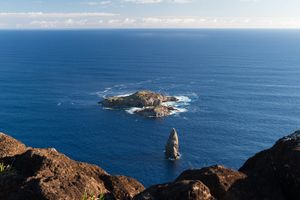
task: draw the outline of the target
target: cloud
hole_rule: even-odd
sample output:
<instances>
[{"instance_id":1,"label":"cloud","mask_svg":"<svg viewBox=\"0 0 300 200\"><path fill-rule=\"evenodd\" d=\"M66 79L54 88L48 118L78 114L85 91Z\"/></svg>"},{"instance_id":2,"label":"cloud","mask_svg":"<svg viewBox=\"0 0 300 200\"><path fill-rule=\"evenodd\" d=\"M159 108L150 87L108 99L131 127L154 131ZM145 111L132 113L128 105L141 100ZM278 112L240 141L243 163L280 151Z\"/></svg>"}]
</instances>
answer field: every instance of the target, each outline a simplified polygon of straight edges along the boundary
<instances>
[{"instance_id":1,"label":"cloud","mask_svg":"<svg viewBox=\"0 0 300 200\"><path fill-rule=\"evenodd\" d=\"M113 3L111 2L113 1L107 0L103 0L105 1L94 1L86 2L82 3L90 6L107 6Z\"/></svg>"},{"instance_id":2,"label":"cloud","mask_svg":"<svg viewBox=\"0 0 300 200\"><path fill-rule=\"evenodd\" d=\"M82 26L86 24L88 20L87 19L75 20L71 19L67 19L62 21L57 20L53 21L41 20L40 21L38 20L30 22L30 25L37 26L43 28L56 28L61 26L68 27L78 26Z\"/></svg>"},{"instance_id":3,"label":"cloud","mask_svg":"<svg viewBox=\"0 0 300 200\"><path fill-rule=\"evenodd\" d=\"M192 3L192 0L169 0L170 3L183 4Z\"/></svg>"},{"instance_id":4,"label":"cloud","mask_svg":"<svg viewBox=\"0 0 300 200\"><path fill-rule=\"evenodd\" d=\"M19 17L38 18L63 18L82 17L107 17L118 16L119 14L112 13L96 12L92 13L94 12L72 13L53 13L35 12L1 12L0 15L0 17Z\"/></svg>"},{"instance_id":5,"label":"cloud","mask_svg":"<svg viewBox=\"0 0 300 200\"><path fill-rule=\"evenodd\" d=\"M181 25L188 24L192 24L196 22L197 22L197 20L196 18L188 17L181 17L183 18L177 17L162 17L164 18L158 17L150 17L146 18L143 18L142 20L144 23L150 25L148 24L164 25L177 24Z\"/></svg>"},{"instance_id":6,"label":"cloud","mask_svg":"<svg viewBox=\"0 0 300 200\"><path fill-rule=\"evenodd\" d=\"M0 29L13 29L17 28L28 29L37 29L41 28L52 29L74 28L78 29L93 28L300 28L300 18L274 18L260 17L262 18L254 17L212 17L190 16L140 16L136 17L130 16L124 16L113 13L100 13L102 12L94 13L51 13L35 12L13 13L0 13Z\"/></svg>"}]
</instances>

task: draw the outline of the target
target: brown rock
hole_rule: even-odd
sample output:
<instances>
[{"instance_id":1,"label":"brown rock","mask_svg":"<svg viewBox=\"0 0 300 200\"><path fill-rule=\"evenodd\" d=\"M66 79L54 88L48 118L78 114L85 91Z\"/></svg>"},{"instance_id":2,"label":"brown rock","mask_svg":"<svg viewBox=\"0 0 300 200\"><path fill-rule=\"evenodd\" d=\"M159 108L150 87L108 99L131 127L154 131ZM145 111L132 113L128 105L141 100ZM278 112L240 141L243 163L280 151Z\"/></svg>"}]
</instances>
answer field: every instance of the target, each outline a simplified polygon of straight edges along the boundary
<instances>
[{"instance_id":1,"label":"brown rock","mask_svg":"<svg viewBox=\"0 0 300 200\"><path fill-rule=\"evenodd\" d=\"M102 169L97 166L75 161L60 153L59 153L54 149L44 149L28 148L24 153L13 155L15 152L20 153L13 148L13 152L5 152L10 157L2 157L0 161L7 165L11 165L12 169L0 175L0 199L11 200L81 200L84 194L95 195L105 194L107 199L120 199L125 200L130 199L144 189L142 185L134 179L122 176L111 176ZM22 148L24 146L13 140L8 136L1 134L9 144L13 141ZM1 142L0 150L6 146L6 142Z\"/></svg>"},{"instance_id":2,"label":"brown rock","mask_svg":"<svg viewBox=\"0 0 300 200\"><path fill-rule=\"evenodd\" d=\"M176 181L189 180L198 180L203 182L210 190L212 195L218 199L223 199L226 193L232 185L234 183L238 180L246 179L246 175L240 172L230 169L223 167L225 166L216 165L215 166L207 167L200 169L193 169L185 171L176 179Z\"/></svg>"},{"instance_id":3,"label":"brown rock","mask_svg":"<svg viewBox=\"0 0 300 200\"><path fill-rule=\"evenodd\" d=\"M175 97L162 95L163 94L156 93L149 91L140 91L128 96L116 96L107 98L100 102L99 103L106 107L117 108L121 108L136 107L141 109L136 110L134 113L141 115L145 117L158 118L167 116L171 114L172 112L177 110L176 108L169 106L163 105L164 102L178 101L179 100Z\"/></svg>"},{"instance_id":4,"label":"brown rock","mask_svg":"<svg viewBox=\"0 0 300 200\"><path fill-rule=\"evenodd\" d=\"M173 111L177 110L174 108L169 106L165 106L159 105L160 106L156 106L146 107L140 110L134 112L145 117L150 117L159 118L164 117L170 115Z\"/></svg>"},{"instance_id":5,"label":"brown rock","mask_svg":"<svg viewBox=\"0 0 300 200\"><path fill-rule=\"evenodd\" d=\"M273 183L261 176L251 175L244 179L238 180L232 184L228 191L223 199L226 200L286 200L286 198L283 194L280 187L275 183L276 184Z\"/></svg>"},{"instance_id":6,"label":"brown rock","mask_svg":"<svg viewBox=\"0 0 300 200\"><path fill-rule=\"evenodd\" d=\"M174 97L166 96L165 96L161 94L152 92L153 91L148 91L144 90L146 91L139 91L133 94L128 96L118 97L118 96L106 98L101 104L107 107L141 107L158 106L162 104L163 102L174 101L178 101L178 99Z\"/></svg>"},{"instance_id":7,"label":"brown rock","mask_svg":"<svg viewBox=\"0 0 300 200\"><path fill-rule=\"evenodd\" d=\"M104 176L103 179L107 188L113 194L113 198L116 199L129 200L133 198L136 195L145 189L143 185L134 179L129 177L123 176Z\"/></svg>"},{"instance_id":8,"label":"brown rock","mask_svg":"<svg viewBox=\"0 0 300 200\"><path fill-rule=\"evenodd\" d=\"M10 156L22 153L26 150L26 146L22 143L11 137L0 132L0 158L3 157Z\"/></svg>"},{"instance_id":9,"label":"brown rock","mask_svg":"<svg viewBox=\"0 0 300 200\"><path fill-rule=\"evenodd\" d=\"M169 136L165 149L165 155L167 159L172 159L176 160L180 158L179 147L179 143L178 136L177 132L175 128L173 128Z\"/></svg>"},{"instance_id":10,"label":"brown rock","mask_svg":"<svg viewBox=\"0 0 300 200\"><path fill-rule=\"evenodd\" d=\"M172 183L157 185L151 187L135 197L134 200L212 200L216 199L210 194L210 191L208 187L204 185L201 181L187 180L183 180L185 181L180 181Z\"/></svg>"},{"instance_id":11,"label":"brown rock","mask_svg":"<svg viewBox=\"0 0 300 200\"><path fill-rule=\"evenodd\" d=\"M296 132L277 141L275 145L271 148L267 150L262 151L246 161L246 163L239 170L251 176L259 177L260 179L256 180L256 184L272 186L276 192L280 191L287 199L300 199L300 169L299 171L300 163L300 131L296 131ZM261 184L258 182L262 182Z\"/></svg>"}]
</instances>

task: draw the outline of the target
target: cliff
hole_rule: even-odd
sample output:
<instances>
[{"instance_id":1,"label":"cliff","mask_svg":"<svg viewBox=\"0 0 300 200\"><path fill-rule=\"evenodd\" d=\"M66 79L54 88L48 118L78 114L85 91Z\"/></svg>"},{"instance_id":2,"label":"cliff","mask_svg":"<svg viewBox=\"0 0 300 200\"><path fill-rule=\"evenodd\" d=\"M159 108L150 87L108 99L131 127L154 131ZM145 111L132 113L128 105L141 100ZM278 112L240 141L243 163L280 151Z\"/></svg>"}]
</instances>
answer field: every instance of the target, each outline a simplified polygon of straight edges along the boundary
<instances>
[{"instance_id":1,"label":"cliff","mask_svg":"<svg viewBox=\"0 0 300 200\"><path fill-rule=\"evenodd\" d=\"M0 133L0 162L4 169L0 170L0 200L79 200L84 199L84 196L91 197L105 196L105 199L131 199L145 188L139 182L132 178L124 176L112 176L97 166L75 161L60 153L53 149L42 149L27 147L20 142L4 134Z\"/></svg>"},{"instance_id":2,"label":"cliff","mask_svg":"<svg viewBox=\"0 0 300 200\"><path fill-rule=\"evenodd\" d=\"M42 149L27 147L23 144L7 135L0 133L0 199L9 200L77 200L86 199L155 200L211 200L215 199L224 200L291 200L300 199L300 131L298 131L277 141L274 146L269 149L260 152L248 159L242 167L238 171L219 165L197 169L190 169L184 172L176 179L173 182L155 185L145 189L139 182L132 178L123 176L114 176L109 174L97 166L75 161L60 153L53 149Z\"/></svg>"}]
</instances>

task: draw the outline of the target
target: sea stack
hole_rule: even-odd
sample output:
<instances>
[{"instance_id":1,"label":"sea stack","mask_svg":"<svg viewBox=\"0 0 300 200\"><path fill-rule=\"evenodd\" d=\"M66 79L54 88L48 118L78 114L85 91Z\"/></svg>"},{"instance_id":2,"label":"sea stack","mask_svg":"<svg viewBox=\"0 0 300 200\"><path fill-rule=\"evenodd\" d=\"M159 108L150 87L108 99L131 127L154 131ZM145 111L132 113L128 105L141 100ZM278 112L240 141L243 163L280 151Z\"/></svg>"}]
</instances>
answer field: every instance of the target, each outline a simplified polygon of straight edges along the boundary
<instances>
[{"instance_id":1,"label":"sea stack","mask_svg":"<svg viewBox=\"0 0 300 200\"><path fill-rule=\"evenodd\" d=\"M176 160L180 158L179 147L179 143L178 136L177 132L175 128L173 128L170 134L169 138L167 142L165 151L165 155L167 159Z\"/></svg>"}]
</instances>

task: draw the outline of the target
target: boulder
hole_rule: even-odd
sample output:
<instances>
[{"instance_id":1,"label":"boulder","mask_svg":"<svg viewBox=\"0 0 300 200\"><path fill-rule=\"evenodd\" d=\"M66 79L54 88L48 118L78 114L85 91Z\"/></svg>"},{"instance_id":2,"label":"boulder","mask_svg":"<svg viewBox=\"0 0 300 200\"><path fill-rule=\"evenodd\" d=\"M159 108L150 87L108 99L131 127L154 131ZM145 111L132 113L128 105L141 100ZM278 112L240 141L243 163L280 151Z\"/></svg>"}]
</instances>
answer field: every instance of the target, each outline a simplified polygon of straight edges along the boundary
<instances>
[{"instance_id":1,"label":"boulder","mask_svg":"<svg viewBox=\"0 0 300 200\"><path fill-rule=\"evenodd\" d=\"M5 142L0 142L0 155L5 155L0 157L0 163L11 167L7 170L0 174L0 199L11 200L81 200L83 195L92 196L105 195L105 199L119 199L130 200L137 194L143 191L144 187L135 179L123 176L114 176L110 175L98 166L75 161L60 153L53 149L28 148L24 151L25 145L17 141L6 135L1 134L2 141L7 141L8 148L12 141L15 145L21 147L19 152L14 147L10 153Z\"/></svg>"},{"instance_id":2,"label":"boulder","mask_svg":"<svg viewBox=\"0 0 300 200\"><path fill-rule=\"evenodd\" d=\"M165 155L167 159L172 159L176 160L180 158L179 147L179 143L178 136L177 132L175 128L173 128L169 136L165 149Z\"/></svg>"},{"instance_id":3,"label":"boulder","mask_svg":"<svg viewBox=\"0 0 300 200\"><path fill-rule=\"evenodd\" d=\"M185 181L180 181L166 184L156 185L149 188L144 191L135 197L134 200L215 200L215 199L210 193L210 191L208 187L204 185L201 181L187 180L183 180Z\"/></svg>"},{"instance_id":4,"label":"boulder","mask_svg":"<svg viewBox=\"0 0 300 200\"><path fill-rule=\"evenodd\" d=\"M260 152L246 161L246 162L240 169L241 172L248 174L248 176L259 177L259 178L255 180L256 184L260 184L261 186L268 187L273 186L272 191L279 192L288 199L300 199L300 169L299 171L300 163L300 131L297 131L292 134L282 138L276 142L274 146L269 149Z\"/></svg>"},{"instance_id":5,"label":"boulder","mask_svg":"<svg viewBox=\"0 0 300 200\"><path fill-rule=\"evenodd\" d=\"M246 178L246 176L244 173L233 170L220 165L214 165L216 166L207 167L200 169L192 169L184 171L176 180L177 181L188 180L198 180L204 183L210 190L212 195L218 199L222 199L225 197L226 193L230 188L233 184L239 180L242 180Z\"/></svg>"},{"instance_id":6,"label":"boulder","mask_svg":"<svg viewBox=\"0 0 300 200\"><path fill-rule=\"evenodd\" d=\"M0 158L2 157L11 156L22 153L26 150L26 146L22 143L11 137L5 134L0 132Z\"/></svg>"}]
</instances>

